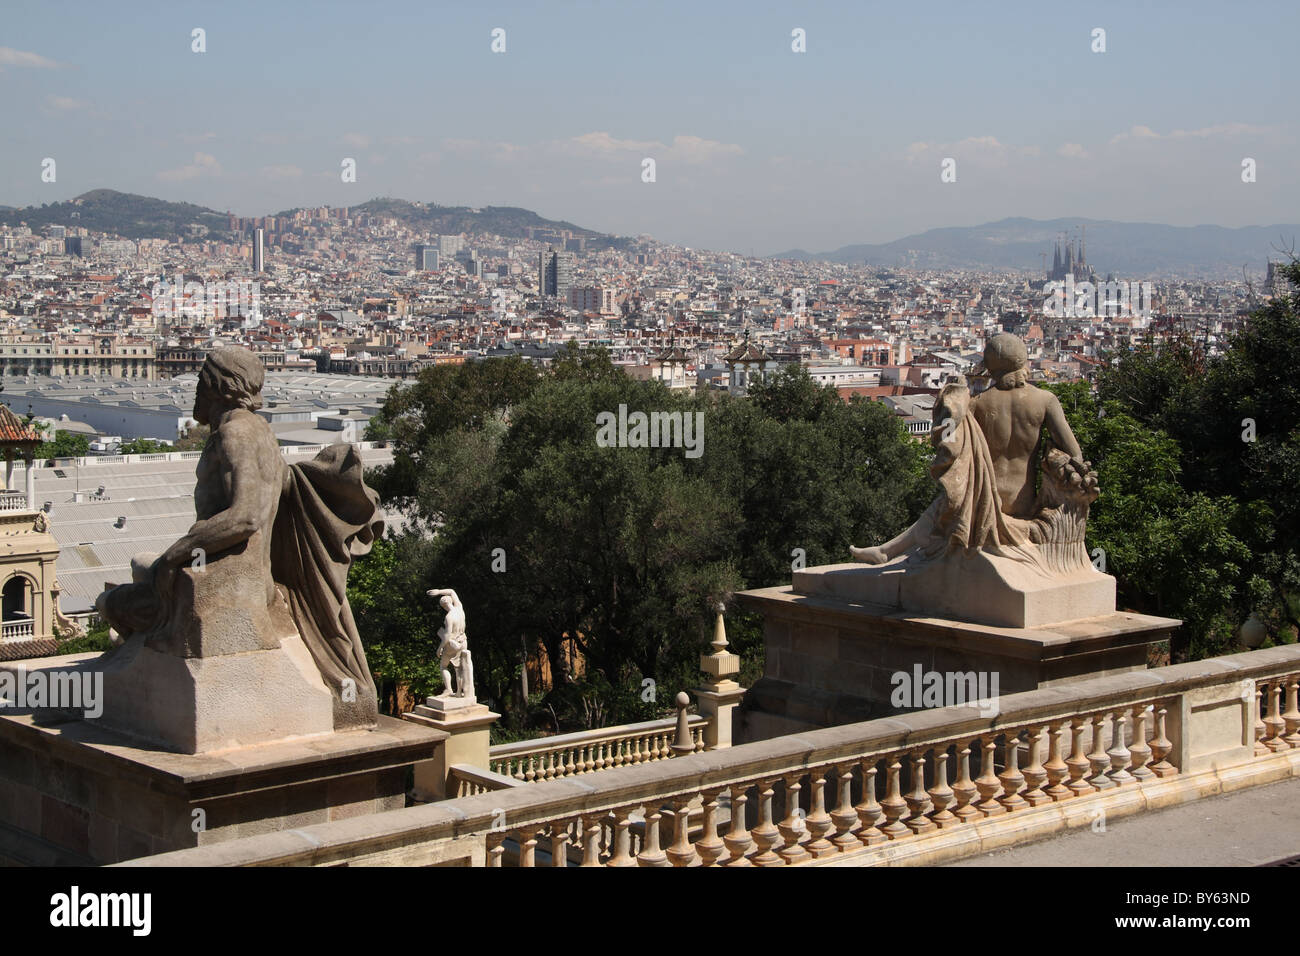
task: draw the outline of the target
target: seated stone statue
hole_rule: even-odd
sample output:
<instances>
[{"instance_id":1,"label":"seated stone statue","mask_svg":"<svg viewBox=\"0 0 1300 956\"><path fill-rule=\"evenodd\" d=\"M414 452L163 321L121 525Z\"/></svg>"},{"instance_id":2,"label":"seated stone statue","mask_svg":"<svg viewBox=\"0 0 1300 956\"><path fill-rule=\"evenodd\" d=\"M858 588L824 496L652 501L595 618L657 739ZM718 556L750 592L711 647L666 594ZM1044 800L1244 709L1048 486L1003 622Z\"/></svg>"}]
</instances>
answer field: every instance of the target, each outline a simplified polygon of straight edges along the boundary
<instances>
[{"instance_id":1,"label":"seated stone statue","mask_svg":"<svg viewBox=\"0 0 1300 956\"><path fill-rule=\"evenodd\" d=\"M934 408L931 438L936 454L930 470L941 491L918 521L894 539L875 547L850 549L854 558L867 564L881 564L905 555L914 563L939 557L951 551L985 551L1039 565L1048 570L1063 570L1089 562L1082 539L1089 505L1098 497L1097 477L1083 457L1055 394L1028 386L1025 346L1017 337L1004 333L988 341L983 364L994 386L973 398L963 376L942 390ZM1041 488L1035 491L1035 475L1042 468ZM1040 441L1045 426L1051 441Z\"/></svg>"},{"instance_id":2,"label":"seated stone statue","mask_svg":"<svg viewBox=\"0 0 1300 956\"><path fill-rule=\"evenodd\" d=\"M366 553L384 528L377 495L363 483L360 458L349 444L332 445L311 461L287 467L267 422L254 412L260 407L265 368L253 352L235 347L213 350L204 362L196 391L194 419L211 427L211 435L198 461L194 525L159 556L139 556L133 564L133 581L104 591L96 603L100 613L126 644L120 653L138 662L148 657L142 649L173 658L216 660L253 651L279 649L285 636L300 637L333 699L334 729L374 725L377 717L376 692L346 596L346 577L352 558ZM253 694L275 694L275 687L264 687Z\"/></svg>"},{"instance_id":3,"label":"seated stone statue","mask_svg":"<svg viewBox=\"0 0 1300 956\"><path fill-rule=\"evenodd\" d=\"M929 471L939 484L939 493L920 518L896 538L874 547L850 548L853 559L892 572L928 571L911 584L897 578L862 592L868 600L899 603L916 611L931 608L954 614L968 608L981 619L1027 621L1056 613L1085 616L1113 609L1113 580L1094 573L1084 541L1088 507L1098 496L1097 477L1081 452L1058 401L1051 392L1028 385L1027 354L1023 343L1013 335L999 334L988 341L982 366L993 386L973 397L963 376L943 388L936 402L930 441L936 452ZM1040 592L1057 586L1054 598L1039 603L1038 610L1004 610L1007 601L993 594ZM994 590L983 593L984 581Z\"/></svg>"}]
</instances>

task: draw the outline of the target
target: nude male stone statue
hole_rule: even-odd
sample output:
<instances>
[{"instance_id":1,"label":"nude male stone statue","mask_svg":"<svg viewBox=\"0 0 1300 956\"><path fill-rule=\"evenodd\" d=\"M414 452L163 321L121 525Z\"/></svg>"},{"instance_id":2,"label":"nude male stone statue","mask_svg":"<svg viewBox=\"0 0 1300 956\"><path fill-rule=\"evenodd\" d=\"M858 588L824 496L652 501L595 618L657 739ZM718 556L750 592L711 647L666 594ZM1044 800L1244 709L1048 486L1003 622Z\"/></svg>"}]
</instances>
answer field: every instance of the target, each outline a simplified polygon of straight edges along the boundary
<instances>
[{"instance_id":1,"label":"nude male stone statue","mask_svg":"<svg viewBox=\"0 0 1300 956\"><path fill-rule=\"evenodd\" d=\"M464 608L453 589L434 589L427 591L427 596L440 597L440 605L446 613L444 624L439 630L440 644L438 650L443 682L443 697L457 697L475 701L472 658L467 646L466 624ZM452 669L456 676L456 684L453 692Z\"/></svg>"}]
</instances>

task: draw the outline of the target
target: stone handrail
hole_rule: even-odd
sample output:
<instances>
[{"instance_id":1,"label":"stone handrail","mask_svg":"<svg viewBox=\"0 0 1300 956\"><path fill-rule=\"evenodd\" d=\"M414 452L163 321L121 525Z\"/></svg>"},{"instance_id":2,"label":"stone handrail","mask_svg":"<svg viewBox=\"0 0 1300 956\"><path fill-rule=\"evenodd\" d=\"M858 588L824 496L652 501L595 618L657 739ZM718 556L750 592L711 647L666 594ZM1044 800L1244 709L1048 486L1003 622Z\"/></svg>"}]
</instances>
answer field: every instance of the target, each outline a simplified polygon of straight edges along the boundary
<instances>
[{"instance_id":1,"label":"stone handrail","mask_svg":"<svg viewBox=\"0 0 1300 956\"><path fill-rule=\"evenodd\" d=\"M0 641L14 641L34 638L34 621L30 620L7 621L0 624Z\"/></svg>"},{"instance_id":2,"label":"stone handrail","mask_svg":"<svg viewBox=\"0 0 1300 956\"><path fill-rule=\"evenodd\" d=\"M492 746L489 751L489 766L492 771L525 782L549 780L627 765L663 760L673 756L672 746L677 726L677 717L595 729ZM704 731L710 721L702 715L688 715L689 734L697 752L704 749Z\"/></svg>"},{"instance_id":3,"label":"stone handrail","mask_svg":"<svg viewBox=\"0 0 1300 956\"><path fill-rule=\"evenodd\" d=\"M458 797L468 796L523 786L524 784L513 778L479 768L470 764L458 763L450 766L449 771L450 784L448 789Z\"/></svg>"},{"instance_id":4,"label":"stone handrail","mask_svg":"<svg viewBox=\"0 0 1300 956\"><path fill-rule=\"evenodd\" d=\"M148 857L126 865L321 865L460 860L471 865L502 865L509 852L520 866L536 866L540 849L556 865L654 866L835 864L862 865L951 858L1091 823L1102 813L1117 816L1300 774L1300 646L1291 645L1145 671L1089 679L1003 697L994 717L971 705L939 708L692 754L669 761L621 767L579 779L562 779ZM665 849L663 829L670 822L673 837Z\"/></svg>"}]
</instances>

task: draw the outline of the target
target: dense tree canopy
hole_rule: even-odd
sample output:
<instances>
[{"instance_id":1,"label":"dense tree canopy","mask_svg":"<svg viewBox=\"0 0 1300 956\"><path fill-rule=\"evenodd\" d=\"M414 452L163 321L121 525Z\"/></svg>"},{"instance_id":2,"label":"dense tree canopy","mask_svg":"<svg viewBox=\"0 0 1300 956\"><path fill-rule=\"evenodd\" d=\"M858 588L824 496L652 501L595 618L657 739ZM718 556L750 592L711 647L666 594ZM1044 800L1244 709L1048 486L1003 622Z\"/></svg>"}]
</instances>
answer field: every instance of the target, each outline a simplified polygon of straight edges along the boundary
<instances>
[{"instance_id":1,"label":"dense tree canopy","mask_svg":"<svg viewBox=\"0 0 1300 956\"><path fill-rule=\"evenodd\" d=\"M741 588L787 583L795 560L811 564L845 558L849 544L889 537L915 518L934 492L925 470L927 452L883 405L864 401L843 402L796 367L744 400L670 392L659 383L633 380L614 367L604 351L572 348L544 376L520 362L491 360L426 371L412 387L394 392L370 435L397 439L395 462L372 478L387 500L408 509L418 530L382 547L354 571L355 605L377 673L436 682L413 662L434 657L439 609L421 593L429 587L454 587L468 609L478 688L520 726L530 711L511 702L525 648L542 648L553 685L533 706L564 724L645 718L658 712L674 692L698 682L698 655L706 648L713 604ZM703 422L697 454L681 447L604 447L597 439L598 416L621 408ZM754 623L736 617L729 627L737 645L758 641ZM646 677L659 688L653 701L643 693ZM385 566L381 574L362 569L368 564Z\"/></svg>"}]
</instances>

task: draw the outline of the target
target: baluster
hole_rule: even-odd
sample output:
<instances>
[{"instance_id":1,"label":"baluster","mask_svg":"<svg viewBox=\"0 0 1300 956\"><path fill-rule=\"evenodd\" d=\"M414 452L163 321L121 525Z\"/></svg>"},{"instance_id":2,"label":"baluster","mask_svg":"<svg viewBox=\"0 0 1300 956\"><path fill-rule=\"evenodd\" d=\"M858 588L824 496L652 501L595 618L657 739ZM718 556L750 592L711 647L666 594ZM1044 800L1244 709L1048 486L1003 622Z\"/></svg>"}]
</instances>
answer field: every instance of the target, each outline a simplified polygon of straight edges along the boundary
<instances>
[{"instance_id":1,"label":"baluster","mask_svg":"<svg viewBox=\"0 0 1300 956\"><path fill-rule=\"evenodd\" d=\"M1088 782L1097 790L1109 789L1117 786L1117 782L1106 776L1111 764L1110 758L1103 746L1103 726L1107 717L1106 713L1099 713L1094 715L1092 719L1093 731L1093 750L1087 755L1093 775Z\"/></svg>"},{"instance_id":2,"label":"baluster","mask_svg":"<svg viewBox=\"0 0 1300 956\"><path fill-rule=\"evenodd\" d=\"M1172 742L1166 737L1166 719L1167 711L1164 707L1156 711L1156 736L1151 740L1152 754L1154 761L1150 768L1157 778L1169 777L1177 774L1177 769L1166 759L1172 748Z\"/></svg>"},{"instance_id":3,"label":"baluster","mask_svg":"<svg viewBox=\"0 0 1300 956\"><path fill-rule=\"evenodd\" d=\"M904 800L910 812L905 824L913 833L918 835L931 832L937 829L937 825L926 816L933 808L930 798L925 789L925 750L920 750L908 755L911 765L912 788Z\"/></svg>"},{"instance_id":4,"label":"baluster","mask_svg":"<svg viewBox=\"0 0 1300 956\"><path fill-rule=\"evenodd\" d=\"M702 861L689 840L689 805L694 795L677 796L673 804L673 818L674 822L673 842L666 853L673 867L698 867L702 865Z\"/></svg>"},{"instance_id":5,"label":"baluster","mask_svg":"<svg viewBox=\"0 0 1300 956\"><path fill-rule=\"evenodd\" d=\"M661 808L647 804L645 808L645 837L642 851L637 856L638 865L644 867L667 867L671 866L666 854L660 847L660 828L663 814Z\"/></svg>"},{"instance_id":6,"label":"baluster","mask_svg":"<svg viewBox=\"0 0 1300 956\"><path fill-rule=\"evenodd\" d=\"M785 861L772 850L781 842L781 834L773 822L773 809L772 805L775 779L758 780L757 786L759 797L759 822L750 833L758 851L750 859L755 866L785 866Z\"/></svg>"},{"instance_id":7,"label":"baluster","mask_svg":"<svg viewBox=\"0 0 1300 956\"><path fill-rule=\"evenodd\" d=\"M913 835L912 830L899 820L907 810L907 805L900 792L900 783L901 763L896 754L887 764L887 797L879 803L886 819L886 825L879 829L890 840L904 839Z\"/></svg>"},{"instance_id":8,"label":"baluster","mask_svg":"<svg viewBox=\"0 0 1300 956\"><path fill-rule=\"evenodd\" d=\"M614 849L607 863L608 867L630 867L638 865L636 860L631 853L631 813L633 808L627 807L614 810L615 822L614 837L613 841Z\"/></svg>"},{"instance_id":9,"label":"baluster","mask_svg":"<svg viewBox=\"0 0 1300 956\"><path fill-rule=\"evenodd\" d=\"M1147 741L1147 714L1153 708L1146 704L1133 707L1133 739L1130 745L1132 760L1129 771L1134 778L1140 781L1150 779L1155 776L1148 764L1153 753Z\"/></svg>"},{"instance_id":10,"label":"baluster","mask_svg":"<svg viewBox=\"0 0 1300 956\"><path fill-rule=\"evenodd\" d=\"M696 752L701 752L705 749L704 732L704 728L700 726L692 729L692 738Z\"/></svg>"},{"instance_id":11,"label":"baluster","mask_svg":"<svg viewBox=\"0 0 1300 956\"><path fill-rule=\"evenodd\" d=\"M1289 749L1282 737L1285 730L1285 721L1281 715L1281 697L1283 689L1281 678L1269 682L1269 715L1265 721L1267 731L1265 744L1271 752L1278 752Z\"/></svg>"},{"instance_id":12,"label":"baluster","mask_svg":"<svg viewBox=\"0 0 1300 956\"><path fill-rule=\"evenodd\" d=\"M1122 710L1116 712L1112 717L1112 744L1107 753L1111 763L1111 768L1108 772L1108 776L1119 786L1133 782L1134 778L1127 768L1132 755L1125 742L1125 731L1129 716Z\"/></svg>"},{"instance_id":13,"label":"baluster","mask_svg":"<svg viewBox=\"0 0 1300 956\"><path fill-rule=\"evenodd\" d=\"M561 753L559 763L559 772L558 776L571 776L579 771L581 764L575 765L574 758L577 747L566 747Z\"/></svg>"},{"instance_id":14,"label":"baluster","mask_svg":"<svg viewBox=\"0 0 1300 956\"><path fill-rule=\"evenodd\" d=\"M876 778L877 774L876 759L863 757L860 762L862 781L862 793L861 800L854 808L858 815L860 824L857 834L859 841L866 846L870 846L885 842L888 838L877 825L883 816L883 809L877 800L876 789Z\"/></svg>"},{"instance_id":15,"label":"baluster","mask_svg":"<svg viewBox=\"0 0 1300 956\"><path fill-rule=\"evenodd\" d=\"M1046 734L1046 727L1040 725L1030 729L1028 744L1029 748L1030 762L1023 772L1026 788L1021 796L1030 807L1037 806L1051 802L1051 798L1043 791L1042 786L1047 781L1047 772L1041 761L1042 742Z\"/></svg>"},{"instance_id":16,"label":"baluster","mask_svg":"<svg viewBox=\"0 0 1300 956\"><path fill-rule=\"evenodd\" d=\"M837 778L837 792L836 809L829 814L835 826L835 836L831 838L831 842L841 853L860 847L861 843L853 830L859 823L858 814L852 803L851 792L852 779L851 775L852 763L842 763L834 767Z\"/></svg>"},{"instance_id":17,"label":"baluster","mask_svg":"<svg viewBox=\"0 0 1300 956\"><path fill-rule=\"evenodd\" d=\"M594 759L594 746L589 744L583 748L583 752L585 760L585 773L592 773L596 768L596 763Z\"/></svg>"},{"instance_id":18,"label":"baluster","mask_svg":"<svg viewBox=\"0 0 1300 956\"><path fill-rule=\"evenodd\" d=\"M717 818L721 788L713 788L702 792L703 816L703 825L701 837L695 844L695 848L704 866L714 866L726 853L726 846L717 833Z\"/></svg>"},{"instance_id":19,"label":"baluster","mask_svg":"<svg viewBox=\"0 0 1300 956\"><path fill-rule=\"evenodd\" d=\"M1265 755L1270 752L1268 748L1262 741L1267 728L1262 718L1262 692L1260 684L1256 681L1254 695L1254 755L1259 756Z\"/></svg>"},{"instance_id":20,"label":"baluster","mask_svg":"<svg viewBox=\"0 0 1300 956\"><path fill-rule=\"evenodd\" d=\"M552 862L552 867L566 867L568 863L568 844L570 839L569 828L572 821L568 820L552 822L550 829L550 834Z\"/></svg>"},{"instance_id":21,"label":"baluster","mask_svg":"<svg viewBox=\"0 0 1300 956\"><path fill-rule=\"evenodd\" d=\"M992 734L982 739L981 775L974 782L981 799L975 803L975 808L985 817L996 816L1007 812L1006 808L1001 804L997 798L1002 789L998 777L994 774L995 766L996 739Z\"/></svg>"},{"instance_id":22,"label":"baluster","mask_svg":"<svg viewBox=\"0 0 1300 956\"><path fill-rule=\"evenodd\" d=\"M978 795L978 790L970 776L971 740L958 745L958 778L953 787L953 791L956 803L953 814L959 822L965 822L981 816L980 812L971 804Z\"/></svg>"},{"instance_id":23,"label":"baluster","mask_svg":"<svg viewBox=\"0 0 1300 956\"><path fill-rule=\"evenodd\" d=\"M822 767L810 771L811 796L810 801L810 811L806 820L806 824L810 838L805 850L815 858L832 855L839 852L837 846L827 839L827 835L836 825L825 808L825 790L828 768Z\"/></svg>"},{"instance_id":24,"label":"baluster","mask_svg":"<svg viewBox=\"0 0 1300 956\"><path fill-rule=\"evenodd\" d=\"M536 778L535 755L529 755L528 757L527 770L524 775L523 779L527 782L533 782Z\"/></svg>"},{"instance_id":25,"label":"baluster","mask_svg":"<svg viewBox=\"0 0 1300 956\"><path fill-rule=\"evenodd\" d=\"M1300 748L1300 680L1293 676L1289 681L1287 687L1287 709L1283 716L1286 733L1283 739L1287 746L1293 749Z\"/></svg>"},{"instance_id":26,"label":"baluster","mask_svg":"<svg viewBox=\"0 0 1300 956\"><path fill-rule=\"evenodd\" d=\"M1049 785L1044 791L1052 801L1059 801L1073 797L1073 792L1063 783L1070 771L1062 755L1061 739L1064 729L1064 721L1056 721L1049 726L1049 760L1043 765Z\"/></svg>"},{"instance_id":27,"label":"baluster","mask_svg":"<svg viewBox=\"0 0 1300 956\"><path fill-rule=\"evenodd\" d=\"M1070 757L1065 761L1069 772L1069 780L1067 787L1075 797L1094 792L1094 788L1086 779L1091 764L1084 752L1083 739L1088 723L1088 717L1075 717L1071 723L1072 743Z\"/></svg>"},{"instance_id":28,"label":"baluster","mask_svg":"<svg viewBox=\"0 0 1300 956\"><path fill-rule=\"evenodd\" d=\"M746 827L745 816L747 800L747 785L739 784L730 787L730 823L728 832L723 839L730 858L722 864L726 866L752 866L746 855L754 851L754 841Z\"/></svg>"},{"instance_id":29,"label":"baluster","mask_svg":"<svg viewBox=\"0 0 1300 956\"><path fill-rule=\"evenodd\" d=\"M540 831L533 827L519 831L520 861L518 865L522 868L535 868L535 856Z\"/></svg>"},{"instance_id":30,"label":"baluster","mask_svg":"<svg viewBox=\"0 0 1300 956\"><path fill-rule=\"evenodd\" d=\"M785 844L777 851L787 864L801 863L811 857L800 841L807 839L807 830L803 813L799 800L803 771L796 771L783 776L785 787L784 803L787 814L777 827Z\"/></svg>"},{"instance_id":31,"label":"baluster","mask_svg":"<svg viewBox=\"0 0 1300 956\"><path fill-rule=\"evenodd\" d=\"M1003 787L1003 794L998 800L1009 813L1030 806L1019 792L1024 785L1025 779L1018 766L1020 741L1017 735L1009 731L1004 734L1004 772L997 776Z\"/></svg>"},{"instance_id":32,"label":"baluster","mask_svg":"<svg viewBox=\"0 0 1300 956\"><path fill-rule=\"evenodd\" d=\"M948 781L947 765L949 757L947 749L936 747L933 752L934 768L934 785L927 791L934 809L929 818L940 829L955 825L961 821L948 809L955 801L955 793Z\"/></svg>"},{"instance_id":33,"label":"baluster","mask_svg":"<svg viewBox=\"0 0 1300 956\"><path fill-rule=\"evenodd\" d=\"M582 840L582 867L601 867L600 858L604 814L594 814L579 818L579 823Z\"/></svg>"},{"instance_id":34,"label":"baluster","mask_svg":"<svg viewBox=\"0 0 1300 956\"><path fill-rule=\"evenodd\" d=\"M487 849L487 867L492 868L502 868L505 849L504 840L507 834L503 831L490 831L487 835L486 843Z\"/></svg>"}]
</instances>

